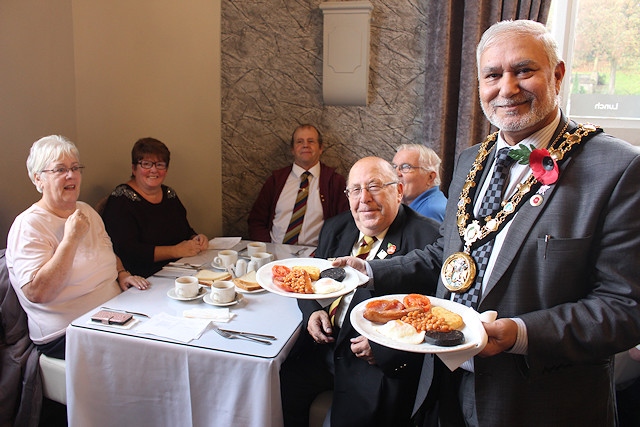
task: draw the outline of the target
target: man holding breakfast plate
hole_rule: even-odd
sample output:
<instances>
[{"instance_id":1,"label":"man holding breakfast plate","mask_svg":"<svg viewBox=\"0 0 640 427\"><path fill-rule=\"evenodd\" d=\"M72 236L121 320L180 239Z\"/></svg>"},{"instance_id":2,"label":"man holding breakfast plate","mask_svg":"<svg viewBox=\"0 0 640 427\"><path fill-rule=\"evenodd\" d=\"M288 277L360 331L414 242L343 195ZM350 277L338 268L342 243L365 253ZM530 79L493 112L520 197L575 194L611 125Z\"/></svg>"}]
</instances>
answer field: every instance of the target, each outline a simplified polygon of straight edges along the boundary
<instances>
[{"instance_id":1,"label":"man holding breakfast plate","mask_svg":"<svg viewBox=\"0 0 640 427\"><path fill-rule=\"evenodd\" d=\"M309 408L315 397L323 391L332 389L334 395L330 413L331 426L403 425L409 422L423 357L419 354L393 350L370 341L356 332L349 320L349 313L357 304L375 295L361 286L324 307L315 299L298 299L298 304L303 314L304 329L286 361L281 368L281 386L285 426L309 425ZM390 163L378 157L367 157L356 162L350 170L346 192L351 210L326 221L320 234L315 257L322 258L357 254L363 259L378 259L391 258L433 242L438 234L438 223L417 213L402 204L403 187Z\"/></svg>"},{"instance_id":2,"label":"man holding breakfast plate","mask_svg":"<svg viewBox=\"0 0 640 427\"><path fill-rule=\"evenodd\" d=\"M401 257L365 262L357 258L338 259L333 266L349 265L370 275L377 295L416 292L430 294L437 287L436 296L470 306L480 313L494 309L500 318L483 324L489 341L482 351L452 372L431 354L425 356L414 411L416 425L431 425L423 420L438 399L440 425L500 426L579 425L615 426L615 401L612 383L613 355L635 346L640 335L639 300L640 200L637 196L637 184L640 180L640 151L625 142L607 135L594 125L571 122L560 110L558 95L566 71L554 40L541 23L520 20L498 22L484 33L477 50L480 101L486 117L500 130L460 154L451 184L444 223L436 243Z\"/></svg>"}]
</instances>

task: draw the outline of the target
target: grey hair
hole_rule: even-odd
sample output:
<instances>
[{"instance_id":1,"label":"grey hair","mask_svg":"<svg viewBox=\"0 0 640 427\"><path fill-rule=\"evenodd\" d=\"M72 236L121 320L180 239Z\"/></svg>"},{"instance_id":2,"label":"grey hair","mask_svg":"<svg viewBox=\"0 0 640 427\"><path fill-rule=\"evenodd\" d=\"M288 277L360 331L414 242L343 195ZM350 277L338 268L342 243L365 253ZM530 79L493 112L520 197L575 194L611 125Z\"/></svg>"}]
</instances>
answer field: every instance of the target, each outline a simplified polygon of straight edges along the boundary
<instances>
[{"instance_id":1,"label":"grey hair","mask_svg":"<svg viewBox=\"0 0 640 427\"><path fill-rule=\"evenodd\" d=\"M40 139L33 143L26 164L29 176L38 191L42 194L42 190L38 185L35 179L36 175L40 175L47 165L65 156L70 156L75 157L79 162L79 152L76 146L64 136L56 135L50 135Z\"/></svg>"},{"instance_id":2,"label":"grey hair","mask_svg":"<svg viewBox=\"0 0 640 427\"><path fill-rule=\"evenodd\" d=\"M544 25L538 22L530 20L506 20L495 23L484 32L476 50L476 57L478 72L480 74L480 57L484 51L498 41L503 36L511 37L524 36L532 36L541 42L545 53L551 67L555 68L562 60L559 53L559 49L556 41Z\"/></svg>"},{"instance_id":3,"label":"grey hair","mask_svg":"<svg viewBox=\"0 0 640 427\"><path fill-rule=\"evenodd\" d=\"M402 144L397 147L396 152L399 152L403 150L409 150L418 152L419 156L419 165L425 168L429 172L436 172L436 177L434 180L434 186L439 186L441 182L440 174L441 160L434 150L422 144Z\"/></svg>"}]
</instances>

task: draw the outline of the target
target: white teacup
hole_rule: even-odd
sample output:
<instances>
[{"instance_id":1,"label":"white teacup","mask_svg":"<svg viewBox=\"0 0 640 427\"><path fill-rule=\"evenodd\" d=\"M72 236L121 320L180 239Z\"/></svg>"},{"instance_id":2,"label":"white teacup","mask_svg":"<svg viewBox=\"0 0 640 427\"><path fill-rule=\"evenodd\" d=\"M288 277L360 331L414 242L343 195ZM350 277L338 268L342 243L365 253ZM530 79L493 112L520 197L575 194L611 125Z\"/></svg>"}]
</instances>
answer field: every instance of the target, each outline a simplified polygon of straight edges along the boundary
<instances>
[{"instance_id":1,"label":"white teacup","mask_svg":"<svg viewBox=\"0 0 640 427\"><path fill-rule=\"evenodd\" d=\"M214 264L222 268L227 268L235 264L238 259L238 252L233 250L222 250L217 253L219 255L214 258Z\"/></svg>"},{"instance_id":2,"label":"white teacup","mask_svg":"<svg viewBox=\"0 0 640 427\"><path fill-rule=\"evenodd\" d=\"M182 276L175 279L175 293L177 297L184 298L190 298L194 297L198 294L199 290L199 285L198 278L193 276Z\"/></svg>"},{"instance_id":3,"label":"white teacup","mask_svg":"<svg viewBox=\"0 0 640 427\"><path fill-rule=\"evenodd\" d=\"M232 302L235 298L236 294L235 288L235 284L231 281L214 281L211 287L211 297L214 302L221 303L228 303Z\"/></svg>"},{"instance_id":4,"label":"white teacup","mask_svg":"<svg viewBox=\"0 0 640 427\"><path fill-rule=\"evenodd\" d=\"M259 252L266 252L266 243L262 242L249 242L247 246L247 252L249 256L250 257Z\"/></svg>"},{"instance_id":5,"label":"white teacup","mask_svg":"<svg viewBox=\"0 0 640 427\"><path fill-rule=\"evenodd\" d=\"M274 260L274 255L266 252L258 252L251 256L251 262L255 261L256 263L257 268L259 268Z\"/></svg>"}]
</instances>

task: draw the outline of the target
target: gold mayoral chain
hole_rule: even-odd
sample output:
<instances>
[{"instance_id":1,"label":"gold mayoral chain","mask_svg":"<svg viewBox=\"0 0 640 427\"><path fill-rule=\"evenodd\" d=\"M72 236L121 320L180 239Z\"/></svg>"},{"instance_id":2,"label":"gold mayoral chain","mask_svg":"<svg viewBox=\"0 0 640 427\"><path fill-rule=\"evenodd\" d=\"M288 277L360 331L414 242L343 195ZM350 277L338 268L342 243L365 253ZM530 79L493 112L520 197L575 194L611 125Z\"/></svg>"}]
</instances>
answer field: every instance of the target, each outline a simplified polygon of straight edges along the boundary
<instances>
[{"instance_id":1,"label":"gold mayoral chain","mask_svg":"<svg viewBox=\"0 0 640 427\"><path fill-rule=\"evenodd\" d=\"M528 199L541 186L531 172L526 180L518 185L515 194L508 200L502 202L502 208L494 217L488 216L479 220L473 219L473 211L471 190L476 187L480 178L479 172L484 168L484 163L490 151L494 146L499 132L493 132L482 143L476 158L469 172L459 197L457 215L457 223L460 235L465 243L463 252L455 252L446 259L441 270L441 278L446 288L451 292L462 293L467 291L475 281L477 269L476 264L471 255L472 246L477 247L491 239L501 228L518 210L523 199ZM596 126L589 124L580 124L573 134L565 133L569 123L569 120L557 137L549 146L550 156L557 162L561 161L567 152L580 143L585 136L597 130ZM562 135L563 140L554 148Z\"/></svg>"}]
</instances>

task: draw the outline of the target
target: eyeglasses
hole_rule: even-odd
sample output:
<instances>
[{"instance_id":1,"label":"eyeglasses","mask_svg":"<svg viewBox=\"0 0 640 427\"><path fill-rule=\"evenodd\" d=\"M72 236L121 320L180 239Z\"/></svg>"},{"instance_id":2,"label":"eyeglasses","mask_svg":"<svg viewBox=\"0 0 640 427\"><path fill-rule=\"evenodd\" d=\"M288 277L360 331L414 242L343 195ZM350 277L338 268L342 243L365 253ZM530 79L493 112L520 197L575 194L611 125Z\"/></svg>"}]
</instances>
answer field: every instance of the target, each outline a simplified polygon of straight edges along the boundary
<instances>
[{"instance_id":1,"label":"eyeglasses","mask_svg":"<svg viewBox=\"0 0 640 427\"><path fill-rule=\"evenodd\" d=\"M69 168L63 166L59 166L49 170L43 170L40 172L49 172L59 176L67 175L70 170L73 173L80 172L81 174L85 166L81 165L76 165Z\"/></svg>"},{"instance_id":2,"label":"eyeglasses","mask_svg":"<svg viewBox=\"0 0 640 427\"><path fill-rule=\"evenodd\" d=\"M420 169L427 170L427 169L421 166L414 166L410 164L406 163L404 163L400 165L392 164L392 166L394 170L398 170L398 169L403 173L408 173L412 171L414 169Z\"/></svg>"},{"instance_id":3,"label":"eyeglasses","mask_svg":"<svg viewBox=\"0 0 640 427\"><path fill-rule=\"evenodd\" d=\"M154 166L155 166L157 170L163 170L167 169L167 165L168 166L166 162L155 162L144 160L138 161L138 163L143 169L150 169Z\"/></svg>"},{"instance_id":4,"label":"eyeglasses","mask_svg":"<svg viewBox=\"0 0 640 427\"><path fill-rule=\"evenodd\" d=\"M363 187L354 187L350 189L345 189L344 192L347 197L353 199L360 197L362 190L366 189L372 196L379 193L386 187L390 185L398 184L398 180L393 182L383 183L372 183L367 185Z\"/></svg>"}]
</instances>

